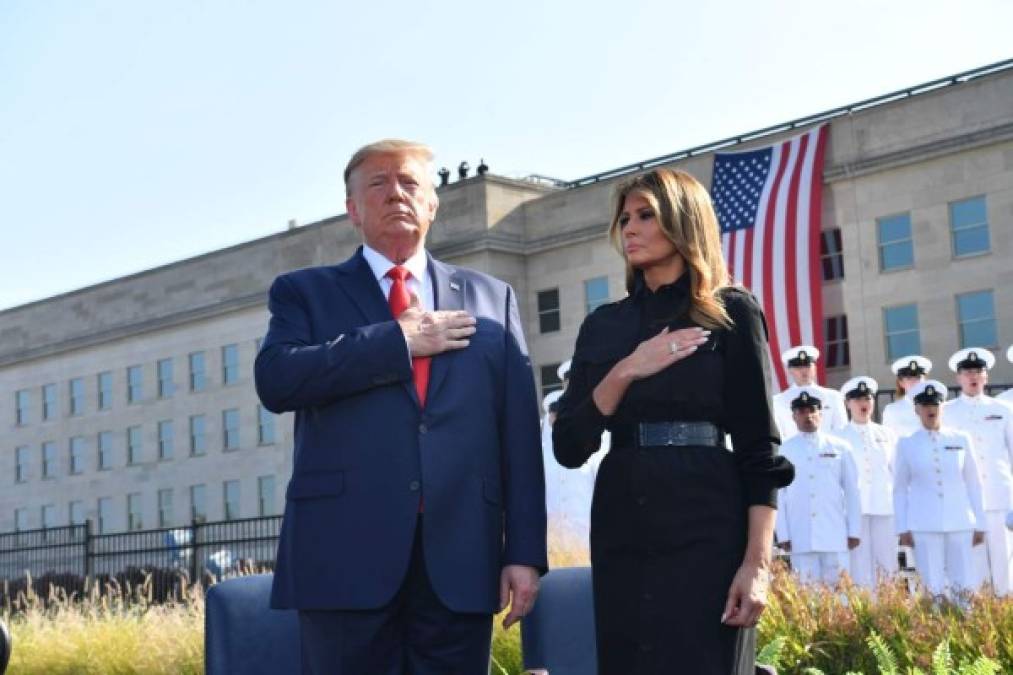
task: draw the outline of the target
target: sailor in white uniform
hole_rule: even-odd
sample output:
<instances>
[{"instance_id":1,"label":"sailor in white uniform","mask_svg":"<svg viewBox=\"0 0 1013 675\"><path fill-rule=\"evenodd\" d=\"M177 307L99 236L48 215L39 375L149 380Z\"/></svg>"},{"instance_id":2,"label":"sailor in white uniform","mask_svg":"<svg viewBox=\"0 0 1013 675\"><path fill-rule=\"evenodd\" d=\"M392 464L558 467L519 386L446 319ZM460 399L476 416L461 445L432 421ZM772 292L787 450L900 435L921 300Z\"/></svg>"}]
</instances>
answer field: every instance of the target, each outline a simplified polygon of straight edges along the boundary
<instances>
[{"instance_id":1,"label":"sailor in white uniform","mask_svg":"<svg viewBox=\"0 0 1013 675\"><path fill-rule=\"evenodd\" d=\"M827 433L834 433L844 427L848 422L843 398L836 390L825 388L816 383L816 364L820 356L819 350L810 345L799 345L791 348L782 353L782 360L792 380L793 384L773 397L775 421L783 441L798 433L797 428L792 416L791 403L799 394L802 387L809 387L811 392L816 392L823 406L821 417L821 430Z\"/></svg>"},{"instance_id":2,"label":"sailor in white uniform","mask_svg":"<svg viewBox=\"0 0 1013 675\"><path fill-rule=\"evenodd\" d=\"M542 445L545 480L549 548L550 554L558 554L569 564L586 563L588 559L591 502L598 468L609 446L609 439L603 437L601 447L580 469L568 469L560 465L555 458L552 443L552 429L562 389L548 393L543 401ZM568 359L558 368L557 373L565 388L571 363Z\"/></svg>"},{"instance_id":3,"label":"sailor in white uniform","mask_svg":"<svg viewBox=\"0 0 1013 675\"><path fill-rule=\"evenodd\" d=\"M998 394L997 399L1013 407L1013 387ZM1007 359L1013 364L1013 346L1010 346L1006 353ZM1012 510L1010 514L1013 514Z\"/></svg>"},{"instance_id":4,"label":"sailor in white uniform","mask_svg":"<svg viewBox=\"0 0 1013 675\"><path fill-rule=\"evenodd\" d=\"M840 388L852 420L837 434L849 444L856 464L862 516L859 546L851 551L851 575L855 582L868 588L874 588L878 578L895 574L898 569L898 548L894 523L893 488L894 477L893 472L897 438L890 429L871 421L878 384L872 377L860 376L848 381Z\"/></svg>"},{"instance_id":5,"label":"sailor in white uniform","mask_svg":"<svg viewBox=\"0 0 1013 675\"><path fill-rule=\"evenodd\" d=\"M974 569L972 549L984 541L984 519L980 479L974 456L973 442L967 434L942 424L943 410L940 404L946 399L947 389L940 381L928 380L917 384L908 391L923 428L899 440L896 457L894 494L896 527L902 545L913 546L917 566L923 585L932 596L951 596L956 592L975 589L977 576Z\"/></svg>"},{"instance_id":6,"label":"sailor in white uniform","mask_svg":"<svg viewBox=\"0 0 1013 675\"><path fill-rule=\"evenodd\" d=\"M982 481L982 496L985 515L985 546L974 548L976 568L980 580L990 581L996 594L1002 596L1010 594L1013 575L1013 533L1005 528L1006 515L1013 506L1013 411L1005 404L985 394L989 371L995 364L995 356L984 348L965 348L953 354L948 365L955 374L962 393L944 405L947 426L966 432L973 439L975 459Z\"/></svg>"},{"instance_id":7,"label":"sailor in white uniform","mask_svg":"<svg viewBox=\"0 0 1013 675\"><path fill-rule=\"evenodd\" d=\"M890 368L896 377L896 393L895 398L892 402L885 406L882 415L882 424L890 428L899 438L915 432L922 428L921 422L915 412L911 399L904 394L918 383L924 381L927 374L932 370L932 361L920 355L911 355L896 360Z\"/></svg>"},{"instance_id":8,"label":"sailor in white uniform","mask_svg":"<svg viewBox=\"0 0 1013 675\"><path fill-rule=\"evenodd\" d=\"M796 468L795 481L779 491L779 506L776 528L779 546L789 553L792 567L804 582L836 583L841 573L850 570L849 550L859 546L861 525L861 502L854 459L846 442L820 431L820 424L823 405L815 388L802 387L790 405L798 433L781 446L781 454L790 460Z\"/></svg>"}]
</instances>

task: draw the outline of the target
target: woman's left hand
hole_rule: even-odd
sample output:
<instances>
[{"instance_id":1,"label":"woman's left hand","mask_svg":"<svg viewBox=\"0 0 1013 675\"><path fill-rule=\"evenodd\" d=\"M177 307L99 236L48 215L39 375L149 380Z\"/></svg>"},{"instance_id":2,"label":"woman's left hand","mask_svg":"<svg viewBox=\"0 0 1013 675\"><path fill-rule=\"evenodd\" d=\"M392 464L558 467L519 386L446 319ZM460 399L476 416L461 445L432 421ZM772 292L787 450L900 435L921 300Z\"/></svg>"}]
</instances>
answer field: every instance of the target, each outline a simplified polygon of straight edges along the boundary
<instances>
[{"instance_id":1,"label":"woman's left hand","mask_svg":"<svg viewBox=\"0 0 1013 675\"><path fill-rule=\"evenodd\" d=\"M769 568L765 565L748 562L743 562L732 581L721 622L729 626L738 627L751 627L756 625L767 604L767 597L769 582Z\"/></svg>"}]
</instances>

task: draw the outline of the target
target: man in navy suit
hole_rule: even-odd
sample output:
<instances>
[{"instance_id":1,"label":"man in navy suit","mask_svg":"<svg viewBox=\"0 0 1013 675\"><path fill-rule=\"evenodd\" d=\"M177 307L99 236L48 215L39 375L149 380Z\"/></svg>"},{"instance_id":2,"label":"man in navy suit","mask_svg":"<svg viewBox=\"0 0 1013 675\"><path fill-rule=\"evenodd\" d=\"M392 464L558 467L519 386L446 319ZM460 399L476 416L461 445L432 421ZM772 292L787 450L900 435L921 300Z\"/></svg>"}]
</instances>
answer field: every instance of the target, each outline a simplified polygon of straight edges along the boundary
<instances>
[{"instance_id":1,"label":"man in navy suit","mask_svg":"<svg viewBox=\"0 0 1013 675\"><path fill-rule=\"evenodd\" d=\"M304 672L344 675L470 675L488 672L493 613L511 607L503 623L509 627L532 608L546 561L544 486L536 392L513 289L485 274L440 263L425 252L425 238L439 203L429 173L430 151L423 145L402 141L381 141L358 150L345 169L348 214L365 244L343 264L298 270L277 277L269 292L270 325L256 361L256 386L263 405L273 412L295 411L294 468L287 494L272 595L272 607L299 609Z\"/></svg>"}]
</instances>

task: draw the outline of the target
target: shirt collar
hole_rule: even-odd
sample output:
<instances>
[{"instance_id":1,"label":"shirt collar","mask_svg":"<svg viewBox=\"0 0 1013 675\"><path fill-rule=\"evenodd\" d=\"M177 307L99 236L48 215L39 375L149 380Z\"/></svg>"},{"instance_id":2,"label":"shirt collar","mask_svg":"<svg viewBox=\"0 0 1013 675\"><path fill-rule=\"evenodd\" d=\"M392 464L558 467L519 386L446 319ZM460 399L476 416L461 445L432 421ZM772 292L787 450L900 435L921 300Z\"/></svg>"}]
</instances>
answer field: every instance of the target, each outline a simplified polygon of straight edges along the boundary
<instances>
[{"instance_id":1,"label":"shirt collar","mask_svg":"<svg viewBox=\"0 0 1013 675\"><path fill-rule=\"evenodd\" d=\"M395 264L382 254L363 243L362 254L378 282L383 279ZM419 283L424 283L428 262L425 249L421 246L403 265Z\"/></svg>"},{"instance_id":2,"label":"shirt collar","mask_svg":"<svg viewBox=\"0 0 1013 675\"><path fill-rule=\"evenodd\" d=\"M970 396L962 392L960 394L960 399L968 402L975 403L981 403L983 396L980 394L977 396Z\"/></svg>"}]
</instances>

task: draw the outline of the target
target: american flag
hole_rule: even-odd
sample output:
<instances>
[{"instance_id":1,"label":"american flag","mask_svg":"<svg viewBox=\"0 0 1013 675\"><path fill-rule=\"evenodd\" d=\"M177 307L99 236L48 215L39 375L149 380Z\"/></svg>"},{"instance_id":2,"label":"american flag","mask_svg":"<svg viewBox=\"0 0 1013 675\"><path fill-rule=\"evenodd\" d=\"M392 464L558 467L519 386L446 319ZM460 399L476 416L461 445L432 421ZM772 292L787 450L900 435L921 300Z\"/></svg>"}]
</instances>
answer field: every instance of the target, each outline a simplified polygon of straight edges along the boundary
<instances>
[{"instance_id":1,"label":"american flag","mask_svg":"<svg viewBox=\"0 0 1013 675\"><path fill-rule=\"evenodd\" d=\"M822 173L827 127L823 125L773 146L744 152L716 154L711 192L721 228L723 251L734 280L750 289L760 302L767 319L774 389L784 389L789 382L779 354L791 346L807 344L823 349L822 294L819 240L820 228ZM820 380L825 369L820 361Z\"/></svg>"}]
</instances>

